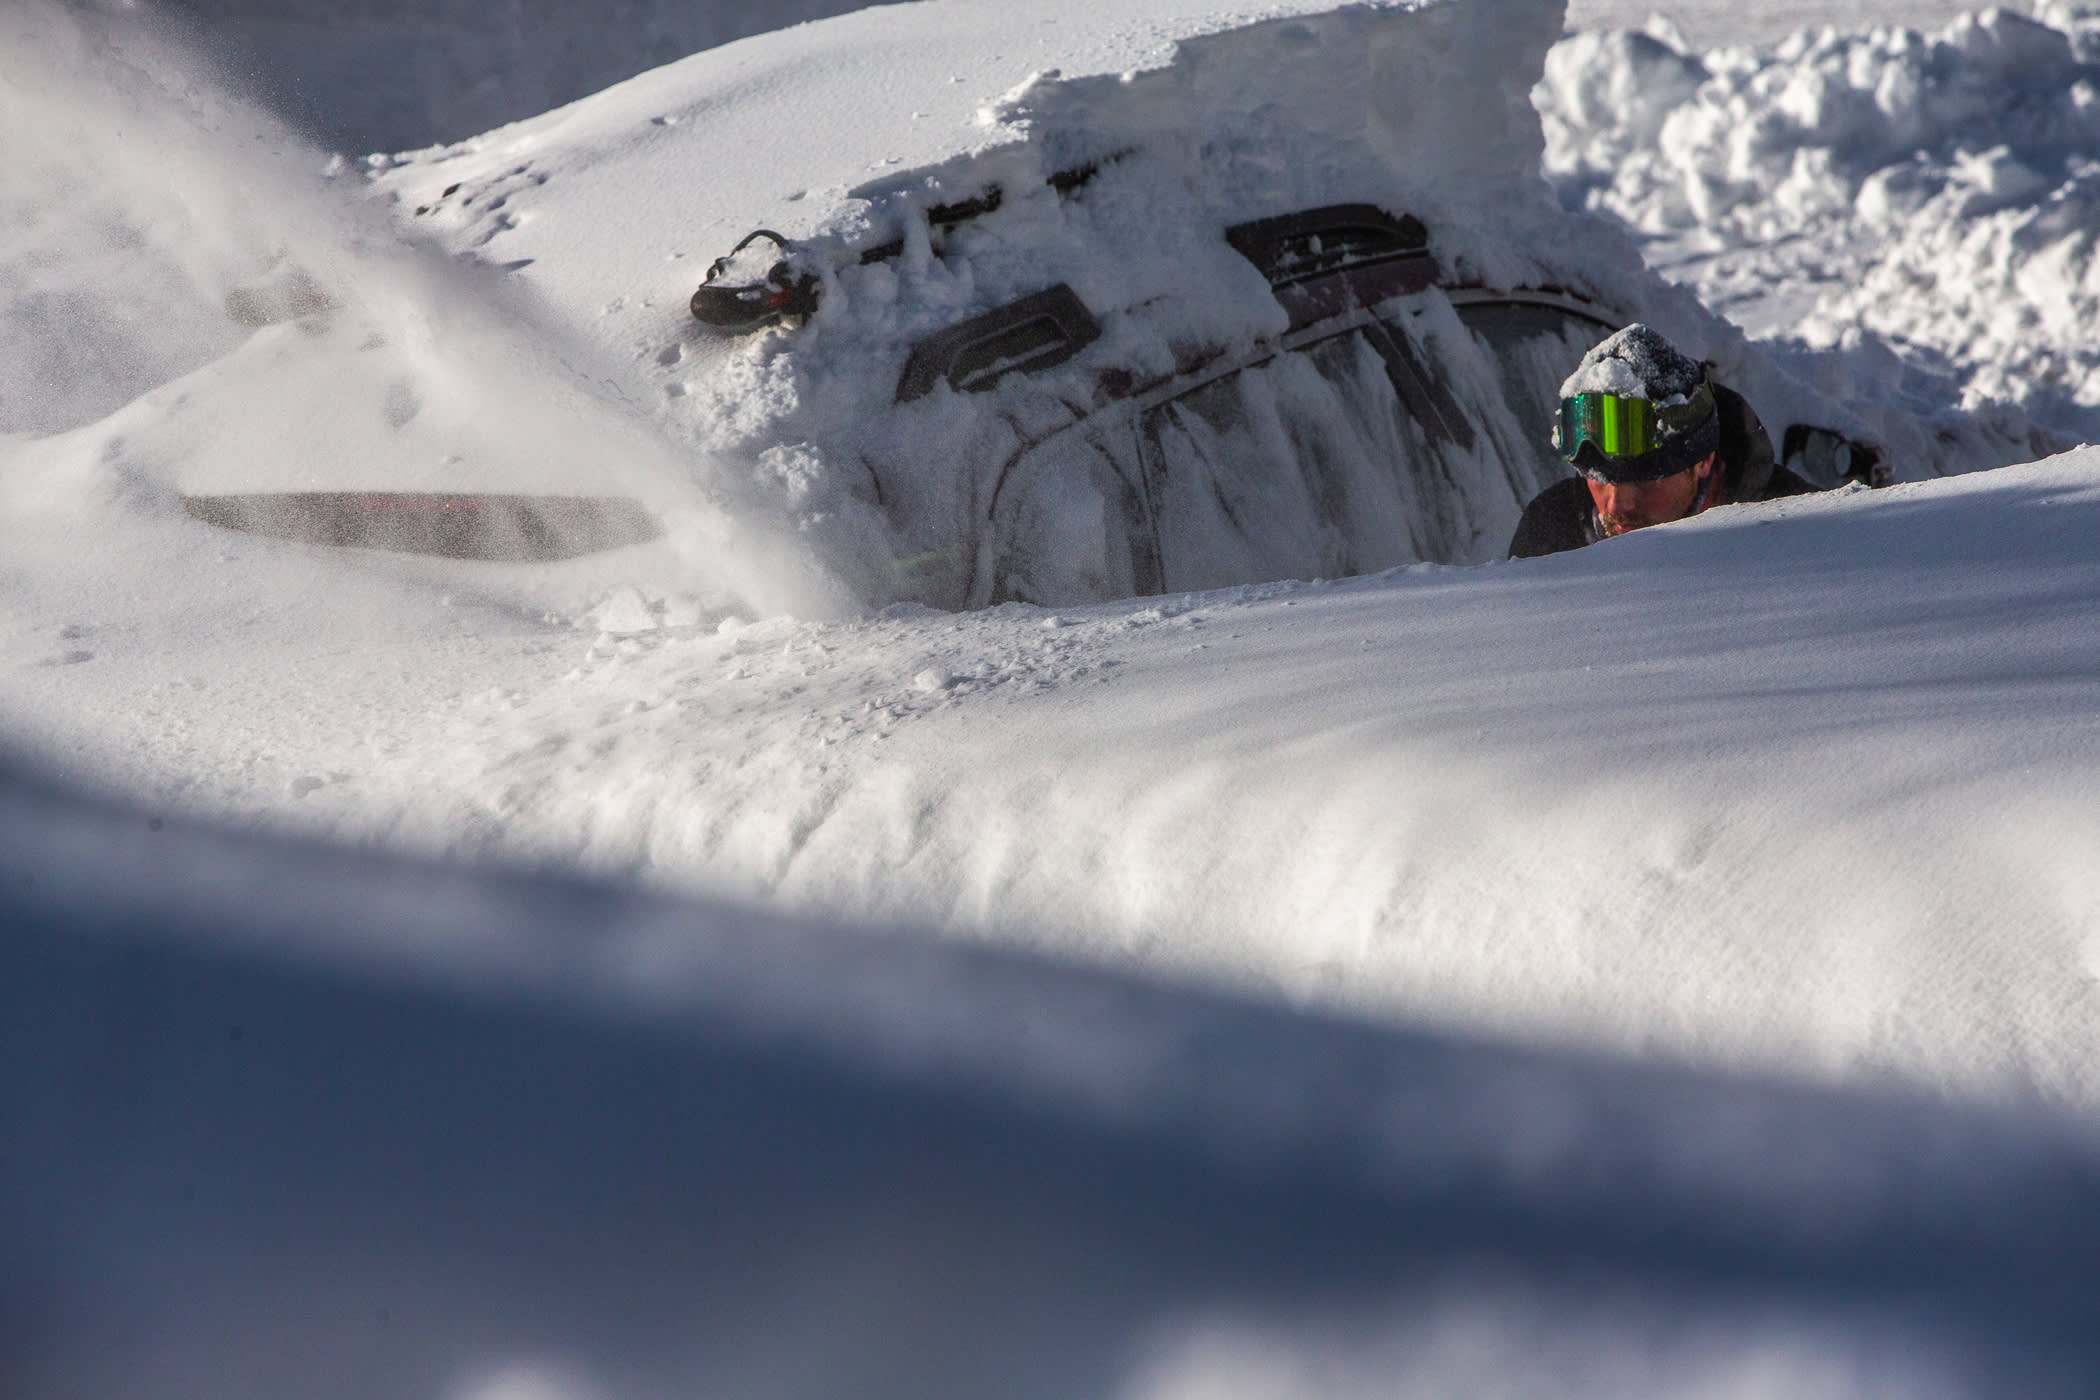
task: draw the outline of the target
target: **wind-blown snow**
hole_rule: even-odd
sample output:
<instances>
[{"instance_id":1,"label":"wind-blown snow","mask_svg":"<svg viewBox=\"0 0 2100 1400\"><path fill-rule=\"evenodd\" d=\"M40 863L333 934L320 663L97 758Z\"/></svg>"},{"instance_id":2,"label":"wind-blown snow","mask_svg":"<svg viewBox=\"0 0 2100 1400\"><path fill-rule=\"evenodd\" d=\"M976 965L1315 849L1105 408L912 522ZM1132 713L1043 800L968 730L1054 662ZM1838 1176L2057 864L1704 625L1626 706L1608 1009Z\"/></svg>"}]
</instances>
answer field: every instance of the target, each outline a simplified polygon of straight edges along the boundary
<instances>
[{"instance_id":1,"label":"wind-blown snow","mask_svg":"<svg viewBox=\"0 0 2100 1400\"><path fill-rule=\"evenodd\" d=\"M305 147L278 123L211 85L172 38L143 19L26 1L0 61L10 118L0 141L20 144L0 177L14 220L0 285L10 342L29 349L0 363L0 433L26 435L9 460L13 489L0 511L26 510L11 563L48 560L24 586L69 592L139 525L166 541L176 492L403 489L636 495L679 526L646 571L697 608L819 615L851 606L821 564L756 512L732 524L720 474L621 403L618 388L589 373L589 351L492 273L407 245L345 189L344 167ZM171 603L197 590L194 570L172 563L156 571L155 603ZM537 583L505 595L514 607L538 606ZM170 548L188 560L198 547L178 531Z\"/></svg>"}]
</instances>

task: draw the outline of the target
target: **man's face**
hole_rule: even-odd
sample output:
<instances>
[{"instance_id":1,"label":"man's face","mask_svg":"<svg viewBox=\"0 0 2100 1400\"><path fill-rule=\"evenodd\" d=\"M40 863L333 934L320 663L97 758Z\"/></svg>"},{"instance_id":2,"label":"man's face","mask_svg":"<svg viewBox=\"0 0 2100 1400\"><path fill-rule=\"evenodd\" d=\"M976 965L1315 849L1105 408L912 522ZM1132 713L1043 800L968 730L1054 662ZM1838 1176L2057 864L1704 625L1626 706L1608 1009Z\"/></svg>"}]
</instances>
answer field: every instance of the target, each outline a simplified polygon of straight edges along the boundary
<instances>
[{"instance_id":1,"label":"man's face","mask_svg":"<svg viewBox=\"0 0 2100 1400\"><path fill-rule=\"evenodd\" d=\"M1650 481L1633 483L1607 483L1585 479L1606 536L1614 536L1631 530L1681 519L1688 513L1716 462L1713 454L1682 472Z\"/></svg>"}]
</instances>

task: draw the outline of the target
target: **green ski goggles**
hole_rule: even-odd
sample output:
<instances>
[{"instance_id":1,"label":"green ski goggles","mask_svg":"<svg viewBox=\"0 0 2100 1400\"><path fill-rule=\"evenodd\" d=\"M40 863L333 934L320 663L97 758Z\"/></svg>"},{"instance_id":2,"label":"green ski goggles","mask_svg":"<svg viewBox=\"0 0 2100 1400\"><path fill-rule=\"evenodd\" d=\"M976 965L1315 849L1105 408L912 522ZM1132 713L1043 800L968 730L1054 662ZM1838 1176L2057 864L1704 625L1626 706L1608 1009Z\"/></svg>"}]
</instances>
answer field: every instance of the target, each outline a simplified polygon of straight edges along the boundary
<instances>
[{"instance_id":1,"label":"green ski goggles","mask_svg":"<svg viewBox=\"0 0 2100 1400\"><path fill-rule=\"evenodd\" d=\"M1608 461L1645 457L1705 422L1716 410L1710 387L1702 383L1683 403L1660 406L1647 399L1598 392L1581 394L1561 399L1554 437L1560 456L1573 463L1585 444L1593 445Z\"/></svg>"}]
</instances>

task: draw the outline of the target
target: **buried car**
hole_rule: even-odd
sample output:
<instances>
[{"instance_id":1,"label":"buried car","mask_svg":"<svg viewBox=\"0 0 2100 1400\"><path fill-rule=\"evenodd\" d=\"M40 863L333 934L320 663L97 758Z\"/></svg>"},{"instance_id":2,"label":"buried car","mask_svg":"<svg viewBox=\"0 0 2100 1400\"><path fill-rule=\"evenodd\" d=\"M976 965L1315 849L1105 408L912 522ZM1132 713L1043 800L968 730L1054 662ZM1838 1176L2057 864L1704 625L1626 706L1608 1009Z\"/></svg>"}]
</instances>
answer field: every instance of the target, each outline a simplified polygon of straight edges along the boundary
<instances>
[{"instance_id":1,"label":"buried car","mask_svg":"<svg viewBox=\"0 0 2100 1400\"><path fill-rule=\"evenodd\" d=\"M1927 426L1894 399L1824 396L1783 349L1760 345L1648 269L1617 225L1561 210L1539 176L1540 126L1528 96L1560 25L1553 3L1308 5L1250 24L1155 0L1108 19L1045 3L993 7L935 0L853 15L703 53L486 140L391 162L374 177L410 219L530 285L630 365L624 393L686 447L698 477L749 517L770 516L870 606L904 599L946 608L1048 604L1501 557L1524 503L1569 470L1548 445L1556 387L1586 348L1631 319L1652 323L1750 400L1793 470L1822 488L1868 477L1881 461L1912 478L2032 456L2031 447ZM645 298L617 292L608 247L660 266ZM675 279L700 235L719 253L699 285ZM608 194L677 190L606 220ZM967 85L1015 81L990 107L956 101Z\"/></svg>"}]
</instances>

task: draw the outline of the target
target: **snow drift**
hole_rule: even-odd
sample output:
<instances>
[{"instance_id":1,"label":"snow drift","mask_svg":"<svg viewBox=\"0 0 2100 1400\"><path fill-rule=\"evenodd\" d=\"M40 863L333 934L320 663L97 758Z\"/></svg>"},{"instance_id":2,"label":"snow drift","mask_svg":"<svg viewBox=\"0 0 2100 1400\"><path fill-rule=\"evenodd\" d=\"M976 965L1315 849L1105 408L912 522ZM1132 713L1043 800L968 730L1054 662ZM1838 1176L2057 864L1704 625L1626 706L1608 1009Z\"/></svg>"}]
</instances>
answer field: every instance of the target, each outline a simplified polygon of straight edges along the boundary
<instances>
[{"instance_id":1,"label":"snow drift","mask_svg":"<svg viewBox=\"0 0 2100 1400\"><path fill-rule=\"evenodd\" d=\"M862 503L813 430L751 460L690 450L804 421L853 440L797 359L821 360L830 330L720 345L685 329L695 262L764 217L847 252L922 201L996 171L1059 169L1175 112L1212 111L1253 61L1214 20L1003 29L991 7L943 49L932 5L718 50L464 147L382 162L371 192L466 258L396 247L392 228L311 243L336 309L267 327L187 376L71 433L8 444L0 700L17 741L74 777L174 809L466 859L515 860L1018 943L1392 1017L1839 1082L1892 1078L1952 1094L2100 1103L2093 1072L2090 674L2090 457L1920 488L1737 510L1558 560L1474 570L1416 566L1344 587L1282 584L1054 612L1020 606L963 618L911 608L833 623L758 615L841 602L791 567ZM263 461L278 443L305 443L299 473L551 472L603 484L602 465L697 502L691 565L665 544L532 572L324 551L215 532L176 513L171 488ZM1205 274L1254 276L1215 248L1172 268L1181 227L1136 217L1206 198L1321 197L1329 166L1274 170L1228 110L1218 139L1102 164L1088 188L1119 221L1041 193L996 211L952 268L920 246L900 266L955 299L1004 294L1036 247L1112 306L1126 272L1066 235L1080 224L1193 289L1167 324L1278 314L1208 295ZM1568 221L1522 168L1540 134L1507 83L1500 127L1462 162L1501 175L1460 199L1453 167L1427 163L1413 197L1446 228L1508 193L1507 218L1466 245L1508 254L1481 277L1527 275L1527 230L1607 276L1643 277L1632 247L1600 217ZM836 277L838 344L901 346L913 304L879 297L885 268L854 262ZM1330 133L1340 172L1375 155L1360 82L1308 91L1273 123ZM1365 10L1332 21L1372 73L1380 32L1443 34L1454 68L1485 41L1449 10ZM1688 346L1789 381L1681 289L1639 281ZM1052 54L1072 64L979 124L972 77ZM808 93L865 94L890 124L818 108L837 140L819 150L792 116ZM1285 74L1328 21L1300 15L1247 30ZM779 572L737 563L773 521ZM390 385L405 381L418 410L389 424ZM1134 178L1217 168L1201 189ZM700 177L727 158L758 194ZM854 184L804 184L864 159ZM582 446L640 443L600 465ZM928 80L883 88L885 64ZM1683 610L1657 625L1658 587Z\"/></svg>"},{"instance_id":2,"label":"snow drift","mask_svg":"<svg viewBox=\"0 0 2100 1400\"><path fill-rule=\"evenodd\" d=\"M0 790L0 1376L14 1400L150 1397L201 1388L224 1400L805 1395L1245 1397L1450 1394L1457 1388L1594 1397L1806 1395L2077 1396L2097 1360L2088 1274L2100 1237L2100 1156L2089 1133L2040 1119L1674 1073L1328 1022L998 954L830 931L725 905L676 905L579 884L466 875L227 836L85 803L9 773Z\"/></svg>"},{"instance_id":3,"label":"snow drift","mask_svg":"<svg viewBox=\"0 0 2100 1400\"><path fill-rule=\"evenodd\" d=\"M1090 375L1103 364L1141 385L1214 355L1274 344L1285 318L1259 276L1220 236L1239 221L1358 201L1422 219L1446 282L1495 290L1546 286L1587 295L1612 319L1654 323L1748 397L1776 433L1799 422L1881 442L1904 480L2004 464L2069 445L2013 408L1921 398L1886 356L1771 354L1646 269L1615 223L1563 212L1537 180L1544 140L1530 93L1558 31L1556 6L1365 5L1229 26L1171 5L1077 29L1021 23L1026 7L901 5L695 56L543 117L448 148L371 161L375 188L405 223L468 255L514 269L576 333L600 344L634 403L735 478L740 506L804 540L866 600L977 606L1013 595L1058 604L1136 592L1133 571L1091 561L1111 507L1088 479L1038 492L1024 529L998 519L1007 473L1024 452L1103 401ZM1494 408L1492 355L1458 327L1440 290L1407 298L1406 318L1484 436L1476 455L1440 464L1462 499L1439 513L1409 502L1421 529L1355 569L1419 560L1467 563L1500 555L1522 504L1543 482L1529 470L1545 428ZM912 348L961 321L1049 286L1068 286L1103 327L1100 339L1059 371L1012 377L994 393L894 402ZM708 258L761 226L786 234L820 298L809 323L728 340L685 323L677 309ZM1344 571L1278 542L1259 565L1223 557L1189 573L1189 586ZM1023 534L1038 566L1012 571L986 557L1000 532ZM986 106L961 99L1028 66L1041 70Z\"/></svg>"},{"instance_id":4,"label":"snow drift","mask_svg":"<svg viewBox=\"0 0 2100 1400\"><path fill-rule=\"evenodd\" d=\"M267 130L182 87L109 76L110 32L0 52L24 92L0 138L146 121L165 159L81 137L76 181L30 152L10 167L21 345L55 316L125 328L110 269L145 266L170 348L11 379L1 475L0 708L13 746L103 806L10 773L0 793L0 1391L37 1400L167 1393L595 1400L666 1394L1288 1396L1360 1393L2084 1395L2091 1387L2100 890L2093 873L2100 461L2089 451L2007 471L1723 511L1553 559L959 616L911 606L833 621L758 615L835 600L799 550L852 495L821 451L725 462L700 450L821 417L809 378L773 340L718 356L683 320L698 266L762 218L842 249L951 187L1114 149L1094 115L1169 127L1177 87L1224 126L1095 177L1127 210L1195 205L1187 171L1225 171L1219 192L1317 194L1325 169L1265 170L1271 133L1217 95L1258 67L1192 5L1100 19L1085 7L912 7L705 54L533 123L367 166L417 246L302 176L232 158ZM271 473L294 442L297 473L614 472L693 504L732 550L779 523L781 573L639 550L529 575L206 533L172 498L205 471ZM1503 83L1504 136L1468 155L1511 193L1506 220L1455 196L1438 219L1481 218L1482 277L1523 278L1530 219L1618 287L1641 269L1603 217L1566 223L1519 169L1541 137ZM1861 344L1804 363L1870 418L1910 413L1977 459L2027 439ZM1057 241L1068 206L1034 198L951 267L915 243L902 264L964 305L1040 244L1110 301L1126 272ZM1643 284L1672 331L1783 387L1783 369L1677 291ZM1376 60L1378 25L1453 25L1452 72L1494 38L1455 20L1366 12L1304 23ZM913 314L847 267L845 332ZM443 869L258 837L257 828L445 857ZM1359 162L1382 136L1371 122L1284 149ZM1171 273L1171 228L1102 232ZM472 863L593 872L627 888L461 870ZM1299 13L1259 30L1288 72ZM1299 84L1293 133L1332 100ZM1394 196L1437 199L1442 163Z\"/></svg>"}]
</instances>

